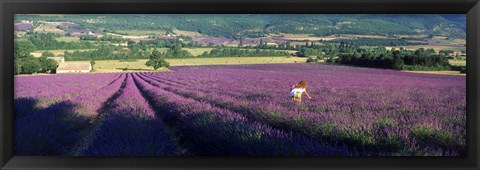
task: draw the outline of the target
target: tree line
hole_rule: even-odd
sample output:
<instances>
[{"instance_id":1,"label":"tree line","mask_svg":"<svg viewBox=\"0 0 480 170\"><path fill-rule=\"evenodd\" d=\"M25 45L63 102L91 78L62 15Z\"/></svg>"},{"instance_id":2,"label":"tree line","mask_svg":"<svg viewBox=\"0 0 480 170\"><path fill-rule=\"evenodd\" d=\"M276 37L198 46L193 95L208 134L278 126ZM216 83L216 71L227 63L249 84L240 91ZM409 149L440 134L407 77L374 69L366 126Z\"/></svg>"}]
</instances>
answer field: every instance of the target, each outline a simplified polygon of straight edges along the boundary
<instances>
[{"instance_id":1,"label":"tree line","mask_svg":"<svg viewBox=\"0 0 480 170\"><path fill-rule=\"evenodd\" d=\"M35 34L28 36L28 40L35 46L37 50L56 50L61 49L65 50L78 49L91 49L96 47L95 45L89 42L79 41L81 42L65 42L55 40L61 36L56 34L50 33L46 34Z\"/></svg>"},{"instance_id":2,"label":"tree line","mask_svg":"<svg viewBox=\"0 0 480 170\"><path fill-rule=\"evenodd\" d=\"M29 41L15 41L14 46L14 75L21 74L46 73L50 73L53 71L55 71L59 64L55 61L46 57L55 56L49 52L44 52L41 57L37 58L30 54L32 52L36 50L36 47Z\"/></svg>"},{"instance_id":3,"label":"tree line","mask_svg":"<svg viewBox=\"0 0 480 170\"><path fill-rule=\"evenodd\" d=\"M390 50L387 50L383 47L377 47L379 48L358 50L352 53L347 53L341 54L335 62L343 64L355 65L360 66L381 68L399 70L418 70L427 71L450 70L451 68L446 55L442 54L443 53L438 54L432 49L426 49L421 48L414 51L410 50L402 49L398 50L394 49Z\"/></svg>"},{"instance_id":4,"label":"tree line","mask_svg":"<svg viewBox=\"0 0 480 170\"><path fill-rule=\"evenodd\" d=\"M128 48L109 45L103 45L99 46L97 50L83 51L65 52L64 56L66 60L70 61L73 60L113 60L136 59L147 59L151 53L150 47L148 46L141 45L141 42L133 44L129 44ZM205 52L197 57L246 57L269 56L289 56L290 54L285 51L272 50L250 49L245 49L222 47L217 47L209 52ZM190 53L183 49L183 44L175 44L168 48L162 55L166 58L184 58L195 57Z\"/></svg>"},{"instance_id":5,"label":"tree line","mask_svg":"<svg viewBox=\"0 0 480 170\"><path fill-rule=\"evenodd\" d=\"M119 36L106 35L99 37L95 35L82 35L78 37L81 39L79 40L88 41L107 41L117 43L125 42L129 40L125 38L123 38Z\"/></svg>"},{"instance_id":6,"label":"tree line","mask_svg":"<svg viewBox=\"0 0 480 170\"><path fill-rule=\"evenodd\" d=\"M433 71L444 70L450 70L455 69L449 64L448 59L452 58L453 50L442 50L437 52L433 49L426 49L422 48L415 50L408 50L403 48L387 50L386 48L382 46L374 48L363 48L351 41L341 41L340 44L325 42L322 44L307 43L296 47L298 51L296 55L300 57L308 57L307 62L317 62L321 60L343 64L379 68L399 70ZM457 70L464 70L464 68L454 68Z\"/></svg>"}]
</instances>

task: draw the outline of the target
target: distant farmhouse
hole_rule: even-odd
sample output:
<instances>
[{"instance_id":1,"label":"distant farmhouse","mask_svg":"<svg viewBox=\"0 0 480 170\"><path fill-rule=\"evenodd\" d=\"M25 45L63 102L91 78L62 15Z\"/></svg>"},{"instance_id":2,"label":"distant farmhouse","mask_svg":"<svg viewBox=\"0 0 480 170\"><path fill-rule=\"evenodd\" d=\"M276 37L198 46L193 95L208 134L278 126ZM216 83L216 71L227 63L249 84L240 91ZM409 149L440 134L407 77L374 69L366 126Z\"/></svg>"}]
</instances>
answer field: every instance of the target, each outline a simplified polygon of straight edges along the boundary
<instances>
[{"instance_id":1,"label":"distant farmhouse","mask_svg":"<svg viewBox=\"0 0 480 170\"><path fill-rule=\"evenodd\" d=\"M33 23L33 21L25 20L21 20L21 23Z\"/></svg>"},{"instance_id":2,"label":"distant farmhouse","mask_svg":"<svg viewBox=\"0 0 480 170\"><path fill-rule=\"evenodd\" d=\"M88 62L65 62L65 58L63 57L46 57L49 59L55 60L59 65L56 71L57 74L66 73L87 73L91 71L92 69L92 67L90 63Z\"/></svg>"},{"instance_id":3,"label":"distant farmhouse","mask_svg":"<svg viewBox=\"0 0 480 170\"><path fill-rule=\"evenodd\" d=\"M61 62L63 63L59 63L59 65L56 71L57 74L66 73L89 73L92 69L92 67L90 63L88 62Z\"/></svg>"}]
</instances>

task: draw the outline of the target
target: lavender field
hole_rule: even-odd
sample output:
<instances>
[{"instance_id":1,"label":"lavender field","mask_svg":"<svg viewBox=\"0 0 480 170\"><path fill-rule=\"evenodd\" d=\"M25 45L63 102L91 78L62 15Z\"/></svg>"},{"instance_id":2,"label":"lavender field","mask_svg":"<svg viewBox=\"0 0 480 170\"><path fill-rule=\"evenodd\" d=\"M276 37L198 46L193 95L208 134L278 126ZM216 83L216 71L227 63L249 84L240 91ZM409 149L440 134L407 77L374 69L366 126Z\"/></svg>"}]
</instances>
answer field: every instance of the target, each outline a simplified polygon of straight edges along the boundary
<instances>
[{"instance_id":1,"label":"lavender field","mask_svg":"<svg viewBox=\"0 0 480 170\"><path fill-rule=\"evenodd\" d=\"M422 74L385 70L323 64L267 64L259 65L172 67L173 72L102 73L41 76L15 76L15 106L16 110L15 133L15 151L17 156L224 156L461 156L466 154L466 77L460 76ZM313 98L306 98L298 105L292 102L289 96L290 87L301 80L308 80L308 91Z\"/></svg>"}]
</instances>

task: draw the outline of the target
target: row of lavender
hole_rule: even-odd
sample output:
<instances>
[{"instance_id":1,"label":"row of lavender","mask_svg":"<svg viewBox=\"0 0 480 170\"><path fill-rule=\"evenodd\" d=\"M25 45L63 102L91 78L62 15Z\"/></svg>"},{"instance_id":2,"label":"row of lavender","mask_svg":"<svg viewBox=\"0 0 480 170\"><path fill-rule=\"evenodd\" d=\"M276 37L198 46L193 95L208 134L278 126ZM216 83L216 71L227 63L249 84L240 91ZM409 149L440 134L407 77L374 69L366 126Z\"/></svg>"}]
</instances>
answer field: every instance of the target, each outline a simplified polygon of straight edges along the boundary
<instances>
[{"instance_id":1,"label":"row of lavender","mask_svg":"<svg viewBox=\"0 0 480 170\"><path fill-rule=\"evenodd\" d=\"M131 74L128 74L124 87L118 95L112 99L111 103L107 103L104 107L108 109L100 115L96 123L94 130L90 132L89 136L81 148L77 151L76 155L89 156L175 156L183 153L171 131L163 122L151 108L138 89Z\"/></svg>"},{"instance_id":2,"label":"row of lavender","mask_svg":"<svg viewBox=\"0 0 480 170\"><path fill-rule=\"evenodd\" d=\"M206 103L182 97L159 88L154 82L147 78L132 74L115 75L111 74L88 75L91 81L103 82L100 78L114 79L108 84L104 84L99 90L97 86L89 89L81 89L87 92L33 111L29 113L18 114L16 121L16 154L27 156L35 155L90 156L164 156L187 155L238 155L263 156L286 155L292 156L339 155L359 155L350 152L344 147L333 146L301 135L295 135L277 130L257 122L248 120L237 113L210 106ZM33 80L39 83L39 79L32 77L17 77L18 86L16 94L20 95L26 91L32 91L34 83L28 82ZM70 84L72 89L78 89L76 82L81 80L71 74L72 78L65 78L64 84ZM31 95L40 101L59 97L48 95ZM54 81L60 77L51 76L42 78L50 84L61 83ZM149 106L151 102L155 111ZM204 109L192 109L200 107Z\"/></svg>"},{"instance_id":3,"label":"row of lavender","mask_svg":"<svg viewBox=\"0 0 480 170\"><path fill-rule=\"evenodd\" d=\"M30 111L47 107L52 104L70 99L75 97L98 89L113 81L118 78L119 78L120 74L115 75L109 74L98 74L93 79L91 75L67 75L45 76L33 76L19 77L15 78L15 100L17 104L20 113L26 113Z\"/></svg>"},{"instance_id":4,"label":"row of lavender","mask_svg":"<svg viewBox=\"0 0 480 170\"><path fill-rule=\"evenodd\" d=\"M345 146L332 145L324 141L316 140L300 134L295 134L285 131L273 128L261 122L248 119L240 113L216 107L207 102L195 100L191 98L184 97L168 91L164 90L162 85L156 81L145 76L136 76L135 81L138 83L139 87L156 111L163 113L163 118L171 127L175 129L184 148L188 150L188 154L194 155L211 156L218 156L222 155L229 156L355 156L362 153L349 151Z\"/></svg>"},{"instance_id":5,"label":"row of lavender","mask_svg":"<svg viewBox=\"0 0 480 170\"><path fill-rule=\"evenodd\" d=\"M249 119L262 122L272 127L328 141L344 143L356 150L361 150L372 155L459 155L465 152L466 119L465 100L465 77L416 74L384 70L355 68L323 65L258 65L254 66L229 66L187 67L178 69L173 73L142 74L160 83L165 90L190 98L206 102L214 106L240 113ZM303 105L295 106L288 98L288 88L302 78L310 81L309 91L314 95L314 100L307 100Z\"/></svg>"},{"instance_id":6,"label":"row of lavender","mask_svg":"<svg viewBox=\"0 0 480 170\"><path fill-rule=\"evenodd\" d=\"M95 74L87 75L65 75L42 77L16 77L15 101L27 98L44 104L27 111L17 109L16 128L16 155L65 155L88 156L156 156L198 155L263 156L334 156L387 155L461 155L465 150L465 77L415 74L382 70L323 65L305 65L204 66L198 67L177 67L174 72L168 73ZM309 81L308 89L314 98L299 105L292 104L288 96L288 89L301 78ZM15 102L18 109L27 103ZM43 93L34 94L35 90ZM60 88L47 88L55 86Z\"/></svg>"},{"instance_id":7,"label":"row of lavender","mask_svg":"<svg viewBox=\"0 0 480 170\"><path fill-rule=\"evenodd\" d=\"M23 156L155 156L173 156L182 154L182 150L178 147L175 138L150 107L141 94L133 80L132 76L127 74L95 74L91 75L73 75L40 77L16 77L16 97L30 94L30 98L36 101L56 100L63 95L67 95L71 91L77 90L78 94L67 99L57 101L43 108L33 109L29 112L22 112L22 110L16 110L15 132L15 149L16 155ZM35 91L52 91L50 95L35 95ZM51 88L46 90L46 87L55 87L56 85L70 90ZM23 103L16 102L17 107L21 109ZM53 95L54 91L61 92ZM42 82L46 84L41 86ZM64 81L56 81L60 79Z\"/></svg>"},{"instance_id":8,"label":"row of lavender","mask_svg":"<svg viewBox=\"0 0 480 170\"><path fill-rule=\"evenodd\" d=\"M15 132L15 149L16 155L23 156L30 156L34 155L45 156L72 155L74 148L76 148L94 124L103 107L110 99L121 87L125 79L125 75L106 74L96 74L94 75L70 75L54 76L32 77L15 77L15 84L16 108L28 107L17 101L26 99L33 102L34 106L37 102L50 104L43 107L28 109L30 111L25 112L21 109L16 109ZM58 100L59 96L69 95L70 93L77 94L72 96ZM43 95L33 95L37 92L41 93L45 91L51 91ZM32 96L19 98L23 92ZM43 101L56 101L50 103ZM42 85L43 83L48 84L48 86Z\"/></svg>"}]
</instances>

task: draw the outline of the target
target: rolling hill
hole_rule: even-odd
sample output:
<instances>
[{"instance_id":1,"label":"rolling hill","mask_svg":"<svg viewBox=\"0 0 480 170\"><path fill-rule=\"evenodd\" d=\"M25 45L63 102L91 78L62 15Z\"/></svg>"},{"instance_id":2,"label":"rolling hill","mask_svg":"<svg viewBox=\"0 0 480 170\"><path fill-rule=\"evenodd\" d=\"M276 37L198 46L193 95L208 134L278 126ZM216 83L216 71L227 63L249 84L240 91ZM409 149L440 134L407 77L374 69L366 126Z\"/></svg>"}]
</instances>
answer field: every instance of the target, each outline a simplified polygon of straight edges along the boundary
<instances>
[{"instance_id":1,"label":"rolling hill","mask_svg":"<svg viewBox=\"0 0 480 170\"><path fill-rule=\"evenodd\" d=\"M68 21L81 24L74 29L85 29L98 30L108 32L113 32L121 30L163 30L169 32L175 29L198 32L207 35L221 37L257 37L275 33L306 34L312 34L318 36L325 36L337 34L387 35L439 35L457 38L465 38L465 15L444 15L436 14L424 15L420 14L416 15L374 14L338 14L334 15L330 14L282 14L276 15L254 14L191 14L185 15L181 14L155 15L129 15L123 14L105 15L83 14L81 15L16 15L16 21L24 20L43 21Z\"/></svg>"}]
</instances>

